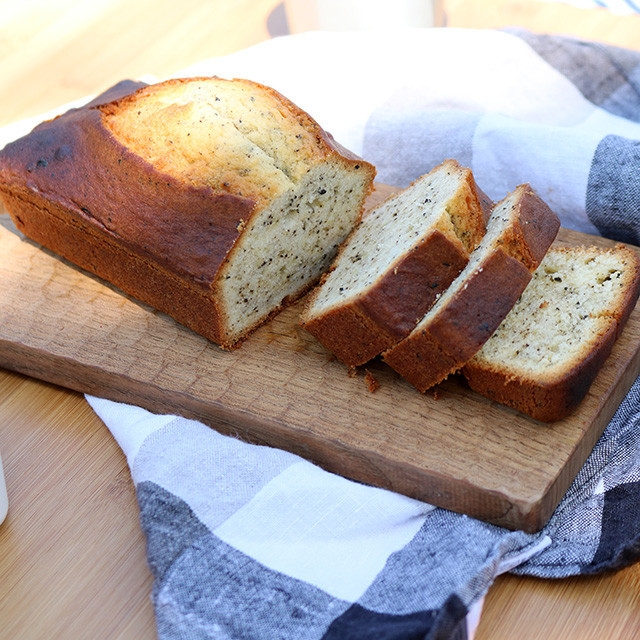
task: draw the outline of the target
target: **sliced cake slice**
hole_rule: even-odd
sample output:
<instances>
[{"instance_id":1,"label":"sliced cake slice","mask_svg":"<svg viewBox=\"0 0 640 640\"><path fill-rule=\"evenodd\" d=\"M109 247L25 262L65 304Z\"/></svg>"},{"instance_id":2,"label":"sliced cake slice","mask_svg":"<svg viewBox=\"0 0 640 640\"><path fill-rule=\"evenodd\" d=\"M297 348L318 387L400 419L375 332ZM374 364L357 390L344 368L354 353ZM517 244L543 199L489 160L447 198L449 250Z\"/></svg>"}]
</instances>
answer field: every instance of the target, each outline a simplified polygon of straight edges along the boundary
<instances>
[{"instance_id":1,"label":"sliced cake slice","mask_svg":"<svg viewBox=\"0 0 640 640\"><path fill-rule=\"evenodd\" d=\"M465 268L406 338L382 354L384 361L422 392L441 382L464 365L481 347L497 328L521 295L557 234L560 222L557 216L528 185L521 185L494 207L488 222L486 234Z\"/></svg>"},{"instance_id":2,"label":"sliced cake slice","mask_svg":"<svg viewBox=\"0 0 640 640\"><path fill-rule=\"evenodd\" d=\"M483 236L485 225L480 197L471 170L462 167L454 160L447 160L404 190L390 197L368 213L341 249L331 269L322 282L310 295L301 316L301 325L347 366L358 366L375 357L408 334L426 311L455 278L468 261L469 255Z\"/></svg>"},{"instance_id":3,"label":"sliced cake slice","mask_svg":"<svg viewBox=\"0 0 640 640\"><path fill-rule=\"evenodd\" d=\"M493 335L462 370L471 388L489 398L544 422L559 420L573 412L584 398L592 383L611 351L637 301L640 290L640 260L636 252L622 244L610 249L591 247L552 248L547 255L519 300Z\"/></svg>"}]
</instances>

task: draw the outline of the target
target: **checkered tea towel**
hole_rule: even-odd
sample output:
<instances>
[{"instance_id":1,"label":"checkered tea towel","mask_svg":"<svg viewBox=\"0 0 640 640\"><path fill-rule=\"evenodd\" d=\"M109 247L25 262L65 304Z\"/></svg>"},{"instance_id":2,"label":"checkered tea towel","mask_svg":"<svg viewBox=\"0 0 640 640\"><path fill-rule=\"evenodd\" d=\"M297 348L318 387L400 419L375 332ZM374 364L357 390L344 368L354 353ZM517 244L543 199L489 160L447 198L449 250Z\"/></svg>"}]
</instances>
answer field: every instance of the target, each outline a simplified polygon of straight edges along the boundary
<instances>
[{"instance_id":1,"label":"checkered tea towel","mask_svg":"<svg viewBox=\"0 0 640 640\"><path fill-rule=\"evenodd\" d=\"M332 475L285 451L246 444L179 416L154 416L141 409L90 397L89 401L126 453L137 492L142 524L148 543L148 560L155 579L153 596L160 639L355 639L472 638L485 595L499 573L506 571L552 578L621 568L640 556L640 381L636 382L546 527L537 534L509 531L408 498ZM185 73L247 77L273 86L308 111L343 144L378 166L380 182L404 186L449 156L472 168L481 187L496 201L520 182L529 182L559 214L565 226L638 244L640 240L640 54L593 43L527 33L433 29L384 34L313 33L279 38L228 57L205 61Z\"/></svg>"},{"instance_id":2,"label":"checkered tea towel","mask_svg":"<svg viewBox=\"0 0 640 640\"><path fill-rule=\"evenodd\" d=\"M472 639L485 595L498 574L507 571L552 578L620 568L639 558L640 547L640 381L636 383L546 527L537 534L513 532L398 495L338 477L282 450L247 444L218 433L200 423L174 416L155 416L142 409L95 398L87 398L126 453L136 487L149 564L155 579L153 597L160 639L399 640L441 638Z\"/></svg>"}]
</instances>

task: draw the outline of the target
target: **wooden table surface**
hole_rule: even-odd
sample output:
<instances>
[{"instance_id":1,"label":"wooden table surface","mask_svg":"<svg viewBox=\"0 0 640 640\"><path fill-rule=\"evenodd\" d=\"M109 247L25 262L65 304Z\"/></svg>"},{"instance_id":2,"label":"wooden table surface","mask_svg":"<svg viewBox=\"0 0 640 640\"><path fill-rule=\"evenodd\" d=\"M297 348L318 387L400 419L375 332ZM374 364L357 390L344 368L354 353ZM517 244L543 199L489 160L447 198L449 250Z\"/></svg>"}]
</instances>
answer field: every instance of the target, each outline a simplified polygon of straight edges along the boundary
<instances>
[{"instance_id":1,"label":"wooden table surface","mask_svg":"<svg viewBox=\"0 0 640 640\"><path fill-rule=\"evenodd\" d=\"M9 515L0 528L0 639L111 638L152 639L156 635L150 596L152 581L145 559L145 542L139 526L137 504L125 458L113 439L81 395L0 369L0 448L9 494ZM229 53L283 32L283 7L275 0L11 0L0 0L0 126L98 91L123 78L151 73L163 77L201 59ZM640 637L640 564L611 575L553 581L501 576L489 591L477 639L574 638L587 639ZM487 28L520 25L539 32L570 34L640 49L640 17L618 17L601 10L582 10L556 3L495 0L445 0L445 12L448 26Z\"/></svg>"}]
</instances>

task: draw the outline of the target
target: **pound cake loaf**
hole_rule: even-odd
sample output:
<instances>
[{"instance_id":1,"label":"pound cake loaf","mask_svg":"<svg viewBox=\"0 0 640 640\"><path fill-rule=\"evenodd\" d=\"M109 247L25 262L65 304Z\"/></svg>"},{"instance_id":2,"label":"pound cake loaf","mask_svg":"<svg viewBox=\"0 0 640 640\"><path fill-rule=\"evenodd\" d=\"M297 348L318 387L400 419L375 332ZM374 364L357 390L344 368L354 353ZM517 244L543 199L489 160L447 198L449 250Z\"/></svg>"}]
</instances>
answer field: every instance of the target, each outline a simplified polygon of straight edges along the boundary
<instances>
[{"instance_id":1,"label":"pound cake loaf","mask_svg":"<svg viewBox=\"0 0 640 640\"><path fill-rule=\"evenodd\" d=\"M420 391L424 392L460 369L480 348L497 328L524 290L556 236L560 225L558 217L528 185L521 185L494 207L489 219L485 236L462 272L425 315L407 337L383 353L383 360Z\"/></svg>"},{"instance_id":2,"label":"pound cake loaf","mask_svg":"<svg viewBox=\"0 0 640 640\"><path fill-rule=\"evenodd\" d=\"M6 146L0 153L0 194L18 229L29 237L226 348L235 348L257 327L310 289L334 259L337 249L361 218L364 202L373 185L375 168L340 146L310 116L273 89L250 81L191 77L147 86L120 85L90 104L42 124L25 137Z\"/></svg>"},{"instance_id":3,"label":"pound cake loaf","mask_svg":"<svg viewBox=\"0 0 640 640\"><path fill-rule=\"evenodd\" d=\"M450 284L468 262L469 254L478 244L484 233L485 221L479 193L470 170L462 167L454 160L447 160L403 190L392 196L367 213L340 251L336 260L320 285L310 295L301 316L301 325L346 365L353 367L366 363L407 335L439 296Z\"/></svg>"},{"instance_id":4,"label":"pound cake loaf","mask_svg":"<svg viewBox=\"0 0 640 640\"><path fill-rule=\"evenodd\" d=\"M464 367L462 371L471 388L491 399L544 422L560 420L573 412L583 399L613 347L637 301L640 290L640 261L636 252L622 244L610 249L583 246L568 248L552 247L517 303L493 335Z\"/></svg>"}]
</instances>

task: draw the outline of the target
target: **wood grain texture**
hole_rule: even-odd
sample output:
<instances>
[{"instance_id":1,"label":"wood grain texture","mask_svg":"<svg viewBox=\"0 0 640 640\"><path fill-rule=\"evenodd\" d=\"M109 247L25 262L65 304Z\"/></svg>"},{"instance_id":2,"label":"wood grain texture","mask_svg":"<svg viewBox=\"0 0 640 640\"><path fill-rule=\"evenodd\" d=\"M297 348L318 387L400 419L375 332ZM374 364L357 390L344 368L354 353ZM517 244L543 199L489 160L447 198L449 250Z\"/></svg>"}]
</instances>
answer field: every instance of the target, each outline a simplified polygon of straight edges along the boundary
<instances>
[{"instance_id":1,"label":"wood grain texture","mask_svg":"<svg viewBox=\"0 0 640 640\"><path fill-rule=\"evenodd\" d=\"M81 396L38 381L0 371L0 414L1 420L0 443L8 486L10 507L7 519L0 529L0 638L40 639L45 638L154 638L155 625L149 597L152 579L146 564L144 538L138 522L135 493L123 454L104 426Z\"/></svg>"},{"instance_id":2,"label":"wood grain texture","mask_svg":"<svg viewBox=\"0 0 640 640\"><path fill-rule=\"evenodd\" d=\"M173 321L4 228L0 228L0 366L74 390L142 406L156 413L176 413L201 420L219 430L248 441L286 449L346 477L385 488L509 528L535 531L545 524L640 370L640 312L634 313L614 350L576 414L548 426L473 394L458 380L447 381L435 393L420 394L384 364L374 362L354 376L297 324L300 305L288 309L252 336L240 349L228 353ZM590 242L592 238L563 230L562 243ZM375 377L380 387L372 394L363 378L366 370Z\"/></svg>"},{"instance_id":3,"label":"wood grain texture","mask_svg":"<svg viewBox=\"0 0 640 640\"><path fill-rule=\"evenodd\" d=\"M488 640L514 638L521 640L537 640L549 638L570 638L596 640L613 639L630 640L640 637L640 565L636 564L618 572L586 577L579 576L558 580L547 580L509 575L500 576L488 594L475 640Z\"/></svg>"},{"instance_id":4,"label":"wood grain texture","mask_svg":"<svg viewBox=\"0 0 640 640\"><path fill-rule=\"evenodd\" d=\"M12 372L0 370L0 444L10 501L9 515L0 528L0 639L81 638L150 640L157 637L150 600L151 580L145 559L144 540L138 524L138 512L125 458L80 394ZM282 15L280 0L126 0L0 0L0 125L41 113L68 101L97 93L118 79L151 73L161 77L213 55L222 55L269 38L271 20ZM545 581L506 575L498 579L487 596L476 640L536 639L625 640L635 637L640 626L640 564L622 571L596 577ZM560 3L529 0L444 0L448 24L455 27L494 28L516 25L542 32L567 34L640 49L638 17L609 15L605 10L580 10ZM18 594L9 593L9 585L18 585ZM65 462L72 450L74 465ZM91 598L82 593L90 584Z\"/></svg>"},{"instance_id":5,"label":"wood grain texture","mask_svg":"<svg viewBox=\"0 0 640 640\"><path fill-rule=\"evenodd\" d=\"M580 7L572 6L570 2L557 1L503 0L445 0L444 5L445 14L444 23L449 28L483 28L500 29L518 27L524 28L535 33L565 36L595 41L636 50L640 50L640 15L617 15L604 8L585 9Z\"/></svg>"},{"instance_id":6,"label":"wood grain texture","mask_svg":"<svg viewBox=\"0 0 640 640\"><path fill-rule=\"evenodd\" d=\"M38 114L67 103L102 91L125 78L136 79L147 74L166 77L195 62L243 48L269 38L268 21L278 5L277 0L152 0L21 0L0 0L0 95L11 97L0 101L0 125Z\"/></svg>"}]
</instances>

